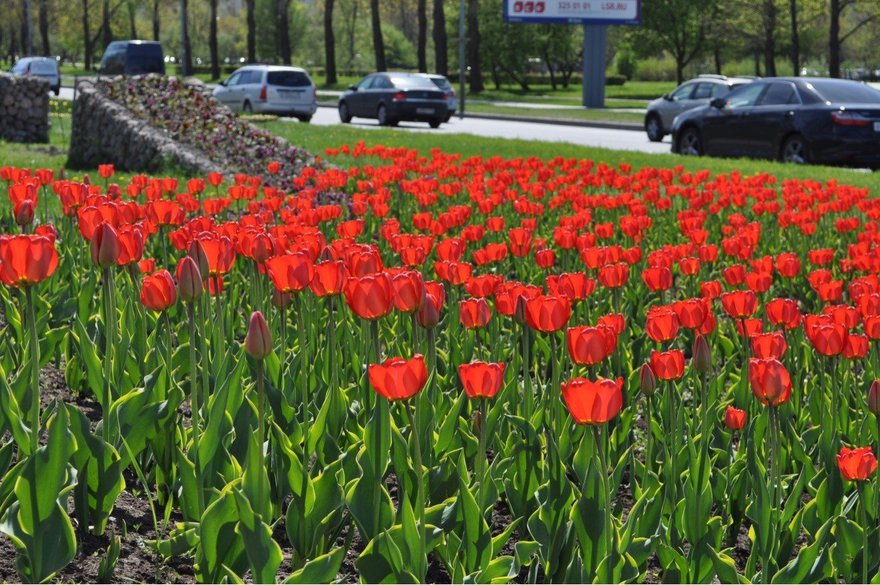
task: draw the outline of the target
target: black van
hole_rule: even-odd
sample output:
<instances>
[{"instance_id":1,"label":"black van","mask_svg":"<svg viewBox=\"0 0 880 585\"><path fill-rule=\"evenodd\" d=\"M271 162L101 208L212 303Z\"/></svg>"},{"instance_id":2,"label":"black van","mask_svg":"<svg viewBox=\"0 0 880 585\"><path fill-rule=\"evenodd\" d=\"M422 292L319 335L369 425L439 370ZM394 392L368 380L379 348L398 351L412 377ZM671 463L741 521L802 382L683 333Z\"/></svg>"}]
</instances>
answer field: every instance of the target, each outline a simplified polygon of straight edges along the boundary
<instances>
[{"instance_id":1,"label":"black van","mask_svg":"<svg viewBox=\"0 0 880 585\"><path fill-rule=\"evenodd\" d=\"M160 43L156 41L128 40L130 41L114 41L108 45L101 60L98 73L102 75L120 75L165 74L164 54Z\"/></svg>"}]
</instances>

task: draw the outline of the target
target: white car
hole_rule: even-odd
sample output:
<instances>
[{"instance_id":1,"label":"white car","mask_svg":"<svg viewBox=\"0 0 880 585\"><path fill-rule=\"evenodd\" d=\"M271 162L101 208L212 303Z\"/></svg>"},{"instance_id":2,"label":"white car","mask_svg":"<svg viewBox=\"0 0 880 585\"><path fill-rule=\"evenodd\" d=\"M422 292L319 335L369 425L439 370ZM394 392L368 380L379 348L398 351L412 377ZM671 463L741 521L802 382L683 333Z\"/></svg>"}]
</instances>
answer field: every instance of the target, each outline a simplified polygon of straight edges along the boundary
<instances>
[{"instance_id":1,"label":"white car","mask_svg":"<svg viewBox=\"0 0 880 585\"><path fill-rule=\"evenodd\" d=\"M238 69L227 79L219 84L213 91L213 96L234 111L248 113L269 114L295 117L304 122L309 122L317 109L317 88L305 70L297 67L260 65L249 65Z\"/></svg>"},{"instance_id":2,"label":"white car","mask_svg":"<svg viewBox=\"0 0 880 585\"><path fill-rule=\"evenodd\" d=\"M15 62L11 71L12 75L17 76L31 76L43 78L49 82L50 88L57 96L60 92L60 76L58 64L54 58L46 57L24 57Z\"/></svg>"}]
</instances>

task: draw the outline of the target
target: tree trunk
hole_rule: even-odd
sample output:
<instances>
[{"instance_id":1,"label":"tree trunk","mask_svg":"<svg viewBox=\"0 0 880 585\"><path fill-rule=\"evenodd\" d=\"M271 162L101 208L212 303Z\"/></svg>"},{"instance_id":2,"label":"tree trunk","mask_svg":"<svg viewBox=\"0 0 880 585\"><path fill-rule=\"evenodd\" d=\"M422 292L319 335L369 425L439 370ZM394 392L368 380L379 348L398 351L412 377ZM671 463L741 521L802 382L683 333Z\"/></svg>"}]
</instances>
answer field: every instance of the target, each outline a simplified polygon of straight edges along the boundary
<instances>
[{"instance_id":1,"label":"tree trunk","mask_svg":"<svg viewBox=\"0 0 880 585\"><path fill-rule=\"evenodd\" d=\"M334 0L325 0L324 23L325 64L326 83L330 85L338 83L336 67L335 40L333 22Z\"/></svg>"},{"instance_id":2,"label":"tree trunk","mask_svg":"<svg viewBox=\"0 0 880 585\"><path fill-rule=\"evenodd\" d=\"M715 72L719 75L723 75L722 70L722 65L721 52L720 47L716 45L714 49L714 54Z\"/></svg>"},{"instance_id":3,"label":"tree trunk","mask_svg":"<svg viewBox=\"0 0 880 585\"><path fill-rule=\"evenodd\" d=\"M247 8L246 12L247 34L247 63L256 63L256 35L255 12L255 0L247 0L246 4Z\"/></svg>"},{"instance_id":4,"label":"tree trunk","mask_svg":"<svg viewBox=\"0 0 880 585\"><path fill-rule=\"evenodd\" d=\"M829 43L829 76L833 78L838 78L841 76L840 63L840 19L842 9L841 4L841 0L830 0Z\"/></svg>"},{"instance_id":5,"label":"tree trunk","mask_svg":"<svg viewBox=\"0 0 880 585\"><path fill-rule=\"evenodd\" d=\"M103 2L101 35L105 49L112 41L112 32L110 20L110 0L104 0Z\"/></svg>"},{"instance_id":6,"label":"tree trunk","mask_svg":"<svg viewBox=\"0 0 880 585\"><path fill-rule=\"evenodd\" d=\"M685 65L682 57L676 56L676 76L677 84L680 85L684 82L684 69Z\"/></svg>"},{"instance_id":7,"label":"tree trunk","mask_svg":"<svg viewBox=\"0 0 880 585\"><path fill-rule=\"evenodd\" d=\"M760 51L756 48L753 53L754 69L755 73L754 74L757 78L762 76L760 64Z\"/></svg>"},{"instance_id":8,"label":"tree trunk","mask_svg":"<svg viewBox=\"0 0 880 585\"><path fill-rule=\"evenodd\" d=\"M481 59L480 44L479 21L478 16L479 0L468 0L467 13L467 40L468 64L470 68L470 77L469 81L470 91L476 93L482 92L484 89L480 59Z\"/></svg>"},{"instance_id":9,"label":"tree trunk","mask_svg":"<svg viewBox=\"0 0 880 585\"><path fill-rule=\"evenodd\" d=\"M385 55L384 42L381 29L381 18L379 4L379 0L370 0L372 32L375 58L376 70L381 72L387 70L386 59Z\"/></svg>"},{"instance_id":10,"label":"tree trunk","mask_svg":"<svg viewBox=\"0 0 880 585\"><path fill-rule=\"evenodd\" d=\"M48 0L39 0L39 28L41 37L42 53L45 56L51 56L51 50L49 36L48 5Z\"/></svg>"},{"instance_id":11,"label":"tree trunk","mask_svg":"<svg viewBox=\"0 0 880 585\"><path fill-rule=\"evenodd\" d=\"M136 6L133 2L129 2L127 6L128 10L129 21L130 31L130 39L138 39L139 37L137 32L136 19Z\"/></svg>"},{"instance_id":12,"label":"tree trunk","mask_svg":"<svg viewBox=\"0 0 880 585\"><path fill-rule=\"evenodd\" d=\"M764 35L764 51L765 71L767 76L774 77L777 75L775 63L776 48L775 39L775 32L777 20L777 9L775 5L775 0L765 0L764 5L763 17Z\"/></svg>"},{"instance_id":13,"label":"tree trunk","mask_svg":"<svg viewBox=\"0 0 880 585\"><path fill-rule=\"evenodd\" d=\"M418 0L417 11L418 28L417 37L417 52L418 70L421 72L427 72L427 59L426 55L427 41L427 0Z\"/></svg>"},{"instance_id":14,"label":"tree trunk","mask_svg":"<svg viewBox=\"0 0 880 585\"><path fill-rule=\"evenodd\" d=\"M444 76L448 74L448 48L444 7L444 0L433 0L433 36L435 52L435 66L436 72Z\"/></svg>"},{"instance_id":15,"label":"tree trunk","mask_svg":"<svg viewBox=\"0 0 880 585\"><path fill-rule=\"evenodd\" d=\"M192 62L191 47L188 28L188 0L180 0L181 38L181 57L180 70L181 76L188 76L192 74Z\"/></svg>"},{"instance_id":16,"label":"tree trunk","mask_svg":"<svg viewBox=\"0 0 880 585\"><path fill-rule=\"evenodd\" d=\"M89 19L88 0L82 0L82 16L84 48L84 68L89 71L92 67L92 53L91 36Z\"/></svg>"},{"instance_id":17,"label":"tree trunk","mask_svg":"<svg viewBox=\"0 0 880 585\"><path fill-rule=\"evenodd\" d=\"M160 0L154 0L153 4L152 19L152 23L153 41L160 41L160 19L159 8Z\"/></svg>"},{"instance_id":18,"label":"tree trunk","mask_svg":"<svg viewBox=\"0 0 880 585\"><path fill-rule=\"evenodd\" d=\"M220 70L218 43L218 31L217 16L218 0L210 0L209 46L211 64L211 73L212 79L216 80L221 77Z\"/></svg>"},{"instance_id":19,"label":"tree trunk","mask_svg":"<svg viewBox=\"0 0 880 585\"><path fill-rule=\"evenodd\" d=\"M281 60L284 65L291 65L291 44L289 26L289 6L290 0L278 0L277 4L279 35L279 45Z\"/></svg>"},{"instance_id":20,"label":"tree trunk","mask_svg":"<svg viewBox=\"0 0 880 585\"><path fill-rule=\"evenodd\" d=\"M22 0L21 6L22 8L22 19L21 23L22 27L22 50L25 55L33 55L33 27L30 0Z\"/></svg>"},{"instance_id":21,"label":"tree trunk","mask_svg":"<svg viewBox=\"0 0 880 585\"><path fill-rule=\"evenodd\" d=\"M798 11L797 0L790 0L791 44L790 56L794 76L800 76L800 48L798 26Z\"/></svg>"}]
</instances>

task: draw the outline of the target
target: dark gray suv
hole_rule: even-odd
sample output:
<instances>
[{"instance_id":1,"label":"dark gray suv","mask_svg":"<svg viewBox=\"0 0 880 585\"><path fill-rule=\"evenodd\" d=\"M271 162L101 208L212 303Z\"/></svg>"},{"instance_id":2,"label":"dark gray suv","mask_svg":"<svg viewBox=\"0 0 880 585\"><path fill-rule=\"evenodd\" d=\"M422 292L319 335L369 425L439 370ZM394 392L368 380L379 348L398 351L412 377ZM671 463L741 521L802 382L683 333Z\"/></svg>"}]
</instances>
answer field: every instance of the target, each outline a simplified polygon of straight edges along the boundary
<instances>
[{"instance_id":1,"label":"dark gray suv","mask_svg":"<svg viewBox=\"0 0 880 585\"><path fill-rule=\"evenodd\" d=\"M645 130L650 141L657 142L662 141L663 137L671 132L674 118L683 112L701 106L709 104L712 99L726 96L732 89L751 82L755 78L745 77L730 77L708 74L699 76L684 83L673 91L653 101L648 105L645 118Z\"/></svg>"}]
</instances>

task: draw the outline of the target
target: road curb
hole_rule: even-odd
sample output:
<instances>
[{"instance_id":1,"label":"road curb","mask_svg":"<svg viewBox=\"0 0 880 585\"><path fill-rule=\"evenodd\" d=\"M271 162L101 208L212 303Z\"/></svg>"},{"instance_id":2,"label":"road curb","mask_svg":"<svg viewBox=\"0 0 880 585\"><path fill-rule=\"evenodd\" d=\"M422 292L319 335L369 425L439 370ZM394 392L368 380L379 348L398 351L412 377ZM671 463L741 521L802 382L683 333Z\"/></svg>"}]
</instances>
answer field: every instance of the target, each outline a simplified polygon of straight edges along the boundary
<instances>
[{"instance_id":1,"label":"road curb","mask_svg":"<svg viewBox=\"0 0 880 585\"><path fill-rule=\"evenodd\" d=\"M644 127L640 124L633 123L578 120L555 118L532 117L520 116L510 116L495 114L476 114L466 113L465 118L483 119L499 121L507 121L579 127L590 128L599 128L613 130L638 131L644 131ZM337 104L334 102L318 102L318 107L336 108Z\"/></svg>"}]
</instances>

